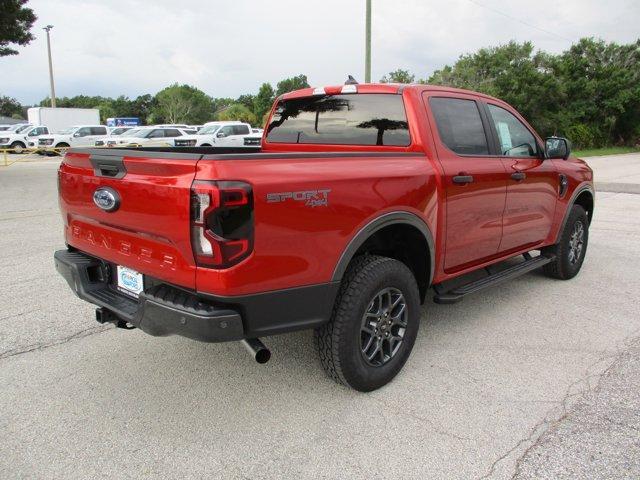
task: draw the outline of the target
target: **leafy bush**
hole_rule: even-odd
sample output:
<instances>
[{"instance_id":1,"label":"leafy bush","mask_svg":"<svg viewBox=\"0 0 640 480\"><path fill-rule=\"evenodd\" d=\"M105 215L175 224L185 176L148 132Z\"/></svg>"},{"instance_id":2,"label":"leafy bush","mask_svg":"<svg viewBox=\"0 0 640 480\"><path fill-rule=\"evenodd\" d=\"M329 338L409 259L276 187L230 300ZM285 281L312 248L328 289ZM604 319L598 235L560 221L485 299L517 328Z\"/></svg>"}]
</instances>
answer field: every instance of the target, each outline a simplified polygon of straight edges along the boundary
<instances>
[{"instance_id":1,"label":"leafy bush","mask_svg":"<svg viewBox=\"0 0 640 480\"><path fill-rule=\"evenodd\" d=\"M565 135L571 142L574 148L585 149L598 147L597 135L590 126L582 123L569 126L566 131Z\"/></svg>"}]
</instances>

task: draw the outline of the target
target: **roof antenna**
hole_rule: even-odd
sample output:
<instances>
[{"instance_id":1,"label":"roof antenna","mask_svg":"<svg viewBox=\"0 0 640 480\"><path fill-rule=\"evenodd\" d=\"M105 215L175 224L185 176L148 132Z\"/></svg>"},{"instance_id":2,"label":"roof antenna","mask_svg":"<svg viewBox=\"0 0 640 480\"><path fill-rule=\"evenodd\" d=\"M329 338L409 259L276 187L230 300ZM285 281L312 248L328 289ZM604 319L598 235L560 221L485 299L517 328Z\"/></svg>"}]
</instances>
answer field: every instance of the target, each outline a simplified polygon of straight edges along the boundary
<instances>
[{"instance_id":1,"label":"roof antenna","mask_svg":"<svg viewBox=\"0 0 640 480\"><path fill-rule=\"evenodd\" d=\"M348 78L346 82L345 81L345 85L357 85L358 83L358 82L352 75L348 75Z\"/></svg>"}]
</instances>

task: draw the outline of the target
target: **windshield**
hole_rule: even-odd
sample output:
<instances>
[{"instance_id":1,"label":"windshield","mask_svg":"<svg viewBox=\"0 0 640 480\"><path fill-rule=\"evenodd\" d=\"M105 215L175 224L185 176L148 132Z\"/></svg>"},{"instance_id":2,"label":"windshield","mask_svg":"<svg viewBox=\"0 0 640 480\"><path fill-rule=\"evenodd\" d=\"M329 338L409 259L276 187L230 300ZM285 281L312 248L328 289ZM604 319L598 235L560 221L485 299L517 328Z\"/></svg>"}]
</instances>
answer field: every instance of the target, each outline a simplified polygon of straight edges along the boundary
<instances>
[{"instance_id":1,"label":"windshield","mask_svg":"<svg viewBox=\"0 0 640 480\"><path fill-rule=\"evenodd\" d=\"M122 134L122 137L133 137L137 136L137 133L141 131L141 129L135 128L127 131Z\"/></svg>"},{"instance_id":2,"label":"windshield","mask_svg":"<svg viewBox=\"0 0 640 480\"><path fill-rule=\"evenodd\" d=\"M130 127L118 127L120 128L115 128L111 133L111 135L116 136L124 134L124 133L129 131L132 130Z\"/></svg>"},{"instance_id":3,"label":"windshield","mask_svg":"<svg viewBox=\"0 0 640 480\"><path fill-rule=\"evenodd\" d=\"M199 130L198 133L200 135L209 134L213 134L222 126L220 125L208 125Z\"/></svg>"},{"instance_id":4,"label":"windshield","mask_svg":"<svg viewBox=\"0 0 640 480\"><path fill-rule=\"evenodd\" d=\"M148 136L152 131L152 129L135 129L137 130L130 131L126 133L127 138L128 137L143 138L149 137Z\"/></svg>"},{"instance_id":5,"label":"windshield","mask_svg":"<svg viewBox=\"0 0 640 480\"><path fill-rule=\"evenodd\" d=\"M26 129L31 127L31 125L15 125L11 127L9 127L8 131L19 133L25 130Z\"/></svg>"},{"instance_id":6,"label":"windshield","mask_svg":"<svg viewBox=\"0 0 640 480\"><path fill-rule=\"evenodd\" d=\"M410 144L408 124L402 97L395 94L343 94L296 98L279 102L267 130L267 142L279 143L359 145L373 145L406 146Z\"/></svg>"}]
</instances>

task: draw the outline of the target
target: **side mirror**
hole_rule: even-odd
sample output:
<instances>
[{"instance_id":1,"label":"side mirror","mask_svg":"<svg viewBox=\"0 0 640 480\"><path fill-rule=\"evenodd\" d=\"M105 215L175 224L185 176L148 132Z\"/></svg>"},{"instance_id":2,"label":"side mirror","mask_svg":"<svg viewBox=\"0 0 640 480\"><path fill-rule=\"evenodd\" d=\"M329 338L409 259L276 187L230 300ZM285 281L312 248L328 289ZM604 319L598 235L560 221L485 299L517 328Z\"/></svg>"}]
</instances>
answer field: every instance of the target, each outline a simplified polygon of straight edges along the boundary
<instances>
[{"instance_id":1,"label":"side mirror","mask_svg":"<svg viewBox=\"0 0 640 480\"><path fill-rule=\"evenodd\" d=\"M570 143L566 138L560 137L550 137L545 140L545 152L546 158L553 159L562 159L566 160L569 156L571 152L571 148Z\"/></svg>"},{"instance_id":2,"label":"side mirror","mask_svg":"<svg viewBox=\"0 0 640 480\"><path fill-rule=\"evenodd\" d=\"M82 135L78 132L77 132L73 134L73 137L79 137Z\"/></svg>"},{"instance_id":3,"label":"side mirror","mask_svg":"<svg viewBox=\"0 0 640 480\"><path fill-rule=\"evenodd\" d=\"M216 134L217 139L218 138L222 138L226 137L226 134L224 132L220 132Z\"/></svg>"}]
</instances>

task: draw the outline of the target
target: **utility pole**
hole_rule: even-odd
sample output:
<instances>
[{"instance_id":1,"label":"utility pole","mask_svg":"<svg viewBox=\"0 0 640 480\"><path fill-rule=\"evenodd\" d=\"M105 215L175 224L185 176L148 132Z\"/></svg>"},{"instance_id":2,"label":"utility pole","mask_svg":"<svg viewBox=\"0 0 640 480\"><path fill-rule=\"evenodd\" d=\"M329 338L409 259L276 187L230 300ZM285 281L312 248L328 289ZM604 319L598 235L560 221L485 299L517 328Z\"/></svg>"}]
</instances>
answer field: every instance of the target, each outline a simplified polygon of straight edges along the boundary
<instances>
[{"instance_id":1,"label":"utility pole","mask_svg":"<svg viewBox=\"0 0 640 480\"><path fill-rule=\"evenodd\" d=\"M46 31L47 39L48 63L49 67L50 87L51 107L56 108L56 100L54 82L53 74L52 59L50 41L50 31L53 27L53 25L48 25L42 29Z\"/></svg>"},{"instance_id":2,"label":"utility pole","mask_svg":"<svg viewBox=\"0 0 640 480\"><path fill-rule=\"evenodd\" d=\"M371 0L366 0L366 38L365 71L365 83L371 83Z\"/></svg>"}]
</instances>

